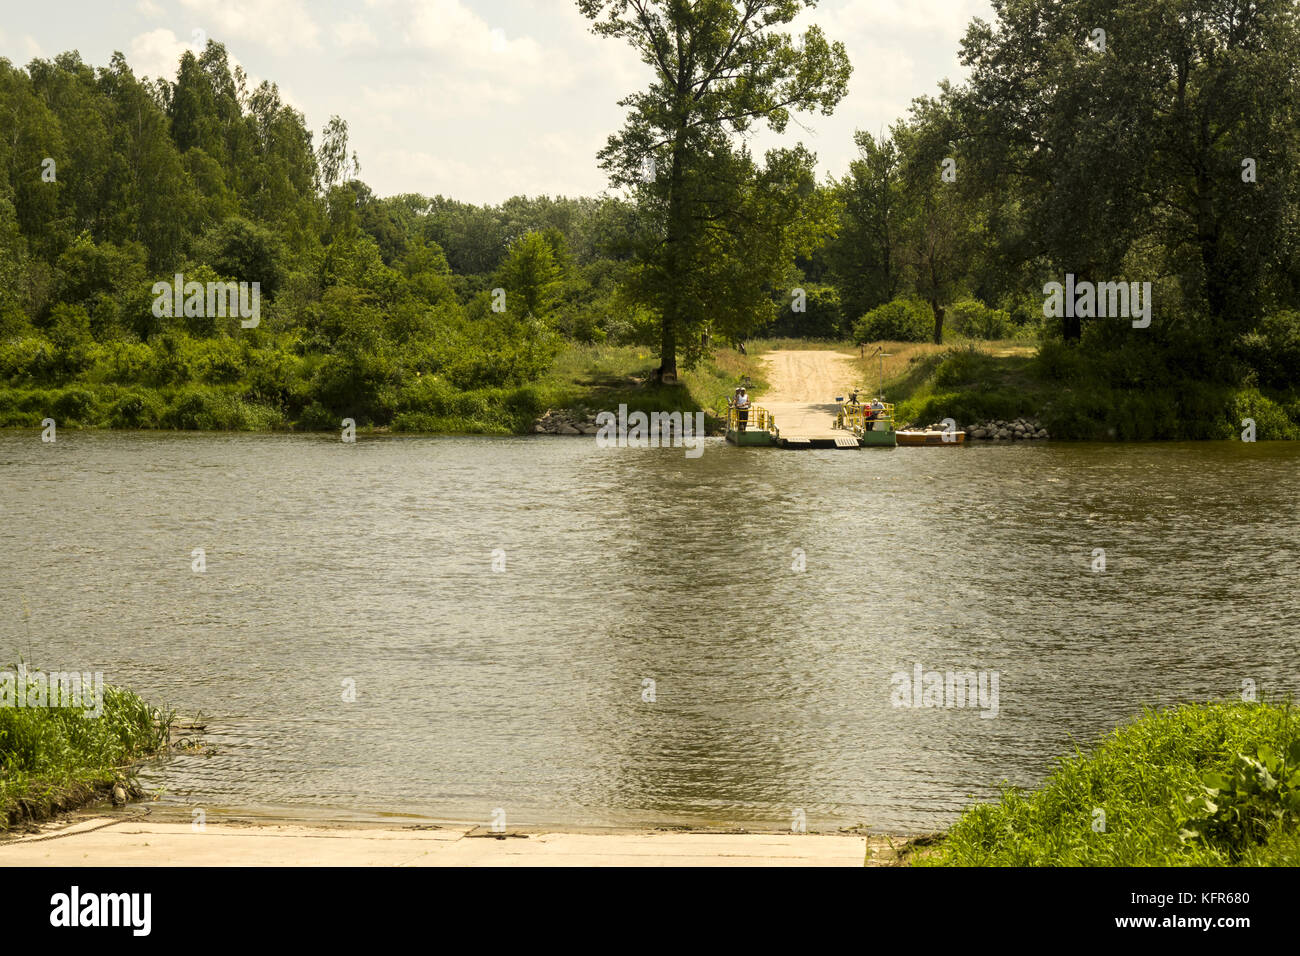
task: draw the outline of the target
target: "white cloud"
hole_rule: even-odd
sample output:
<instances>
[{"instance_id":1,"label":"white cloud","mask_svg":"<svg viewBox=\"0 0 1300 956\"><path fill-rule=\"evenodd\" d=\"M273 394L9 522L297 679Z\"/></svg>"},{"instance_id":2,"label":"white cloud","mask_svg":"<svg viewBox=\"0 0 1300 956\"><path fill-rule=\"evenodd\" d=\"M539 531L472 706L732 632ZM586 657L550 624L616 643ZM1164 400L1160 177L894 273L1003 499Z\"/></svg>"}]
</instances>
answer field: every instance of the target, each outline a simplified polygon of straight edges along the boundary
<instances>
[{"instance_id":1,"label":"white cloud","mask_svg":"<svg viewBox=\"0 0 1300 956\"><path fill-rule=\"evenodd\" d=\"M194 25L218 39L235 38L255 42L278 54L304 49L317 49L320 30L300 0L182 0L183 5L198 16L199 22Z\"/></svg>"},{"instance_id":2,"label":"white cloud","mask_svg":"<svg viewBox=\"0 0 1300 956\"><path fill-rule=\"evenodd\" d=\"M522 98L519 90L485 80L453 75L426 75L422 82L385 84L376 86L364 85L361 90L361 99L366 115L374 117L395 117L393 128L409 127L409 118L442 119L470 117L483 118L483 109L518 105Z\"/></svg>"},{"instance_id":3,"label":"white cloud","mask_svg":"<svg viewBox=\"0 0 1300 956\"><path fill-rule=\"evenodd\" d=\"M456 68L505 73L522 68L540 69L544 63L542 46L529 36L512 35L505 25L488 22L470 9L463 0L368 0L370 5L387 11L409 47L439 54L443 62ZM553 69L560 64L550 63Z\"/></svg>"},{"instance_id":4,"label":"white cloud","mask_svg":"<svg viewBox=\"0 0 1300 956\"><path fill-rule=\"evenodd\" d=\"M151 76L174 80L180 58L187 49L194 53L194 47L178 38L170 29L158 28L136 36L131 40L128 52L128 61L137 76Z\"/></svg>"},{"instance_id":5,"label":"white cloud","mask_svg":"<svg viewBox=\"0 0 1300 956\"><path fill-rule=\"evenodd\" d=\"M141 15L152 19L156 19L162 17L164 12L160 6L150 0L137 0L136 7L137 12Z\"/></svg>"},{"instance_id":6,"label":"white cloud","mask_svg":"<svg viewBox=\"0 0 1300 956\"><path fill-rule=\"evenodd\" d=\"M513 195L563 194L572 196L592 194L590 168L593 164L592 154L583 155L580 167L564 154L548 155L537 142L530 142L527 148L502 152L486 160L468 161L449 157L448 153L396 148L375 151L372 164L381 165L388 174L404 184L401 191L417 192L427 195L440 194L468 202L498 203ZM362 154L363 165L368 161Z\"/></svg>"},{"instance_id":7,"label":"white cloud","mask_svg":"<svg viewBox=\"0 0 1300 956\"><path fill-rule=\"evenodd\" d=\"M372 51L380 48L379 40L366 22L356 18L337 23L332 27L331 32L335 45L348 50L363 51Z\"/></svg>"}]
</instances>

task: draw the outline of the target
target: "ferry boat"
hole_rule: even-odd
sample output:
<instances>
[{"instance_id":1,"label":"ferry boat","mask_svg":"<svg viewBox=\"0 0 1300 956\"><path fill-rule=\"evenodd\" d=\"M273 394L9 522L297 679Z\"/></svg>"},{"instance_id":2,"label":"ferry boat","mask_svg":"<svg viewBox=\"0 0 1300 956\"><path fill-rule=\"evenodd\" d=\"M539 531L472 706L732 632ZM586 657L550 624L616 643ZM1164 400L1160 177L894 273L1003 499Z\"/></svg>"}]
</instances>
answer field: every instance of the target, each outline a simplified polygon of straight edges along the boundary
<instances>
[{"instance_id":1,"label":"ferry boat","mask_svg":"<svg viewBox=\"0 0 1300 956\"><path fill-rule=\"evenodd\" d=\"M728 406L728 422L726 432L726 440L738 446L771 446L776 444L779 438L779 430L770 411L752 404L742 410L734 405Z\"/></svg>"},{"instance_id":2,"label":"ferry boat","mask_svg":"<svg viewBox=\"0 0 1300 956\"><path fill-rule=\"evenodd\" d=\"M895 429L893 404L878 402L858 402L841 396L836 398L840 405L834 427L850 431L859 441L861 447L895 447L898 443Z\"/></svg>"}]
</instances>

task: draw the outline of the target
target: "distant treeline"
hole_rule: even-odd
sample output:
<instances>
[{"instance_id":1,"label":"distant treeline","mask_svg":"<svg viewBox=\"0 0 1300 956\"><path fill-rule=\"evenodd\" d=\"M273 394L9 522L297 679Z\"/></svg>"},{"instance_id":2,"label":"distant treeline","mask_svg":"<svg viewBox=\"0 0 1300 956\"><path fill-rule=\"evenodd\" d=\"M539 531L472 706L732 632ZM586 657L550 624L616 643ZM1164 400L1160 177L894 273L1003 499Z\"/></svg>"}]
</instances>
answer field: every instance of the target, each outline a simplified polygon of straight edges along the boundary
<instances>
[{"instance_id":1,"label":"distant treeline","mask_svg":"<svg viewBox=\"0 0 1300 956\"><path fill-rule=\"evenodd\" d=\"M882 135L857 134L858 157L842 177L816 182L813 156L800 148L769 152L763 166L733 141L724 105L713 104L697 138L681 137L670 177L663 146L641 122L665 93L656 87L601 156L620 194L595 198L516 197L493 207L410 193L382 199L365 185L342 118L332 117L318 138L269 82L252 89L218 42L182 56L174 79L141 80L119 53L97 70L70 52L18 68L0 59L0 426L37 424L46 415L68 424L190 428L337 427L340 420L408 428L489 417L502 429L522 428L547 403L536 387L567 342L680 348L690 366L714 343L765 335L867 341L1013 338L1046 341L1062 387L1175 394L1188 382L1214 385L1197 409L1162 408L1167 419L1226 415L1220 396L1248 391L1280 435L1300 421L1300 83L1300 16L1294 3L1264 0L1241 10L1208 0L1168 0L1152 8L1034 0L999 7L995 24L972 23L961 47L970 80L916 100L908 116ZM1150 325L1099 315L1078 302L1045 315L1046 284L1149 283ZM155 283L256 283L261 298L255 326L208 308L156 309ZM645 46L727 35L713 20L765 15L753 5L664 8ZM789 50L819 70L820 108L828 111L847 88L844 52L814 31ZM726 103L754 101L785 123L775 92L763 100L752 84L731 86ZM614 34L640 44L638 22L620 22ZM638 181L637 158L662 162Z\"/></svg>"}]
</instances>

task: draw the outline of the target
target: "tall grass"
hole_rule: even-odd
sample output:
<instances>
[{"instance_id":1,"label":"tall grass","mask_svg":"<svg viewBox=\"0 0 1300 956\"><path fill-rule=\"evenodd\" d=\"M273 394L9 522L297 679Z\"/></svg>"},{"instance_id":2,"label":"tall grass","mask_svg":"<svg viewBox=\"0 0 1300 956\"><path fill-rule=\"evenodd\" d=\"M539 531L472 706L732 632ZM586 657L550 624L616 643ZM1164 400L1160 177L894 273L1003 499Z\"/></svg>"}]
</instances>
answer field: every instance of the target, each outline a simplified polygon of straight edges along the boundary
<instances>
[{"instance_id":1,"label":"tall grass","mask_svg":"<svg viewBox=\"0 0 1300 956\"><path fill-rule=\"evenodd\" d=\"M1219 702L1153 711L1107 735L1092 749L1061 760L1057 770L1036 790L1007 789L999 803L974 805L953 825L938 850L915 861L920 864L955 866L1159 866L1300 865L1300 795L1293 765L1289 785L1283 776L1268 799L1234 801L1230 796L1206 791L1216 774L1229 776L1263 752L1284 755L1300 741L1300 715L1288 704ZM1193 837L1197 802L1207 795L1228 814L1255 817L1259 825L1250 832L1210 839Z\"/></svg>"},{"instance_id":2,"label":"tall grass","mask_svg":"<svg viewBox=\"0 0 1300 956\"><path fill-rule=\"evenodd\" d=\"M0 706L0 830L24 819L36 819L83 804L116 782L127 778L130 764L165 750L174 714L154 709L134 692L110 685L104 685L102 715L88 718L80 708Z\"/></svg>"}]
</instances>

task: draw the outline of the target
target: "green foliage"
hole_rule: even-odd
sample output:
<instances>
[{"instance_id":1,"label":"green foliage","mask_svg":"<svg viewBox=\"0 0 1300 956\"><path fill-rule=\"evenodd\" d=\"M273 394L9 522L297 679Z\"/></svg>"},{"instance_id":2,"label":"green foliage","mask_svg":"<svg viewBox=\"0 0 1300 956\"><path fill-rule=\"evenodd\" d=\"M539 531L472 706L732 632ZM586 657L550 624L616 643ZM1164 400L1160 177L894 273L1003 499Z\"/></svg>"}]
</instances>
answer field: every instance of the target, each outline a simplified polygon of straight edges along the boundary
<instances>
[{"instance_id":1,"label":"green foliage","mask_svg":"<svg viewBox=\"0 0 1300 956\"><path fill-rule=\"evenodd\" d=\"M217 430L221 431L264 430L283 424L282 416L276 409L251 404L230 393L193 385L178 391L160 417L162 427L183 430Z\"/></svg>"},{"instance_id":2,"label":"green foliage","mask_svg":"<svg viewBox=\"0 0 1300 956\"><path fill-rule=\"evenodd\" d=\"M766 334L921 342L934 338L936 309L951 333L979 341L1043 335L1039 357L937 358L894 384L901 406L919 418L1043 416L1056 438L1232 438L1253 417L1260 439L1300 437L1300 265L1295 184L1265 171L1294 168L1300 149L1294 58L1300 47L1300 17L1292 5L1270 0L1235 33L1194 14L1192 0L1170 0L1149 48L1123 43L1102 59L1081 47L1085 0L1000 6L995 23L967 33L970 81L921 98L885 136L857 135L859 154L842 180L818 183L814 157L800 146L751 156L746 137L760 123L781 132L797 110L830 112L844 95L850 70L844 50L812 26L798 39L786 34L805 0L649 2L642 17L625 0L582 0L598 34L629 41L652 68L652 84L628 98L628 121L599 155L622 197L514 197L491 207L411 194L380 198L362 181L340 116L317 139L270 82L250 89L219 43L182 55L173 80L140 81L120 54L97 70L71 52L18 69L0 59L0 111L13 128L0 141L0 422L28 427L48 414L71 426L166 428L336 427L344 416L380 428L441 422L461 429L528 430L522 394L542 395L555 358L569 345L648 345L662 352L659 371L708 372L715 347ZM1043 327L1040 288L1068 270L1156 281L1156 321L1145 331L1119 321ZM246 330L236 318L154 316L151 286L180 272L190 281L259 282L262 325ZM1171 49L1212 50L1191 64L1190 99L1172 110ZM636 383L638 401L684 402L680 392ZM1188 140L1179 109L1208 126L1206 140ZM1240 183L1240 156L1259 160L1259 182ZM507 289L507 312L491 312L489 292ZM47 155L57 162L56 182L37 176ZM791 310L793 288L807 290L807 312ZM414 401L434 376L446 394ZM941 178L944 160L955 160L956 179ZM1042 29L1067 39L1044 47Z\"/></svg>"},{"instance_id":3,"label":"green foliage","mask_svg":"<svg viewBox=\"0 0 1300 956\"><path fill-rule=\"evenodd\" d=\"M1246 848L1265 843L1275 830L1295 828L1300 821L1300 742L1298 738L1280 753L1267 744L1258 744L1251 755L1237 753L1225 771L1210 771L1202 774L1200 791L1183 797L1189 815L1183 821L1180 838L1186 841L1196 841L1225 853L1232 860L1237 861Z\"/></svg>"},{"instance_id":4,"label":"green foliage","mask_svg":"<svg viewBox=\"0 0 1300 956\"><path fill-rule=\"evenodd\" d=\"M1267 314L1255 330L1243 336L1241 347L1242 356L1247 365L1257 373L1259 386L1277 390L1291 390L1300 388L1300 311L1288 310Z\"/></svg>"},{"instance_id":5,"label":"green foliage","mask_svg":"<svg viewBox=\"0 0 1300 956\"><path fill-rule=\"evenodd\" d=\"M1182 706L1162 711L1148 711L1141 719L1114 730L1089 750L1061 760L1057 769L1033 792L1007 788L1000 803L974 805L954 824L936 855L922 862L934 865L989 866L1144 866L1294 865L1300 806L1300 778L1295 774L1300 751L1300 720L1289 705L1230 703Z\"/></svg>"},{"instance_id":6,"label":"green foliage","mask_svg":"<svg viewBox=\"0 0 1300 956\"><path fill-rule=\"evenodd\" d=\"M1255 389L1243 389L1234 393L1228 417L1230 427L1235 431L1241 429L1243 419L1251 418L1256 424L1256 439L1261 440L1300 440L1300 421L1291 420L1284 408Z\"/></svg>"},{"instance_id":7,"label":"green foliage","mask_svg":"<svg viewBox=\"0 0 1300 956\"><path fill-rule=\"evenodd\" d=\"M933 329L933 315L927 303L915 298L904 298L893 300L872 310L858 320L854 326L854 342L859 343L890 341L913 342L927 341L931 336Z\"/></svg>"},{"instance_id":8,"label":"green foliage","mask_svg":"<svg viewBox=\"0 0 1300 956\"><path fill-rule=\"evenodd\" d=\"M155 754L166 747L172 714L156 710L131 691L106 684L103 689L103 713L98 719L87 719L79 708L0 706L0 829L6 829L20 814L20 809L49 799L55 791L106 785L123 776L123 769L132 762ZM26 673L29 688L36 688L32 672ZM17 677L17 667L9 667L10 673Z\"/></svg>"},{"instance_id":9,"label":"green foliage","mask_svg":"<svg viewBox=\"0 0 1300 956\"><path fill-rule=\"evenodd\" d=\"M118 399L112 406L109 417L110 427L128 429L150 429L159 427L162 419L163 405L153 393L131 392Z\"/></svg>"},{"instance_id":10,"label":"green foliage","mask_svg":"<svg viewBox=\"0 0 1300 956\"><path fill-rule=\"evenodd\" d=\"M514 315L545 321L550 319L558 298L562 276L562 269L556 258L551 239L538 232L529 232L511 243L505 260L497 274L497 280L506 292L506 310Z\"/></svg>"},{"instance_id":11,"label":"green foliage","mask_svg":"<svg viewBox=\"0 0 1300 956\"><path fill-rule=\"evenodd\" d=\"M98 404L95 393L85 388L70 388L61 391L53 404L53 416L57 421L70 425L92 425L98 420Z\"/></svg>"},{"instance_id":12,"label":"green foliage","mask_svg":"<svg viewBox=\"0 0 1300 956\"><path fill-rule=\"evenodd\" d=\"M703 0L693 5L661 0L631 6L627 0L580 0L579 7L597 34L630 43L654 73L648 88L627 97L628 120L599 154L613 184L636 192L638 211L650 227L631 243L637 267L629 276L629 295L659 317L660 377L669 382L677 375L677 350L685 349L688 370L701 358L700 334L711 329L723 338L740 341L775 318L768 288L788 288L793 255L809 253L814 242L833 228L833 211L814 185L812 155L802 148L770 151L761 170L738 141L760 122L780 134L795 111L830 113L846 93L851 67L842 44L828 42L818 26L809 26L799 41L783 31L810 3L805 0L762 0L738 6L730 0Z\"/></svg>"},{"instance_id":13,"label":"green foliage","mask_svg":"<svg viewBox=\"0 0 1300 956\"><path fill-rule=\"evenodd\" d=\"M953 303L947 310L947 326L954 333L969 339L996 340L1011 338L1016 332L1009 313L988 307L978 300L968 298Z\"/></svg>"},{"instance_id":14,"label":"green foliage","mask_svg":"<svg viewBox=\"0 0 1300 956\"><path fill-rule=\"evenodd\" d=\"M802 288L805 294L802 311L795 311L795 299L793 295L782 300L777 319L768 329L766 334L770 336L814 339L839 340L841 336L843 320L839 294L833 286L822 284L810 284Z\"/></svg>"}]
</instances>

